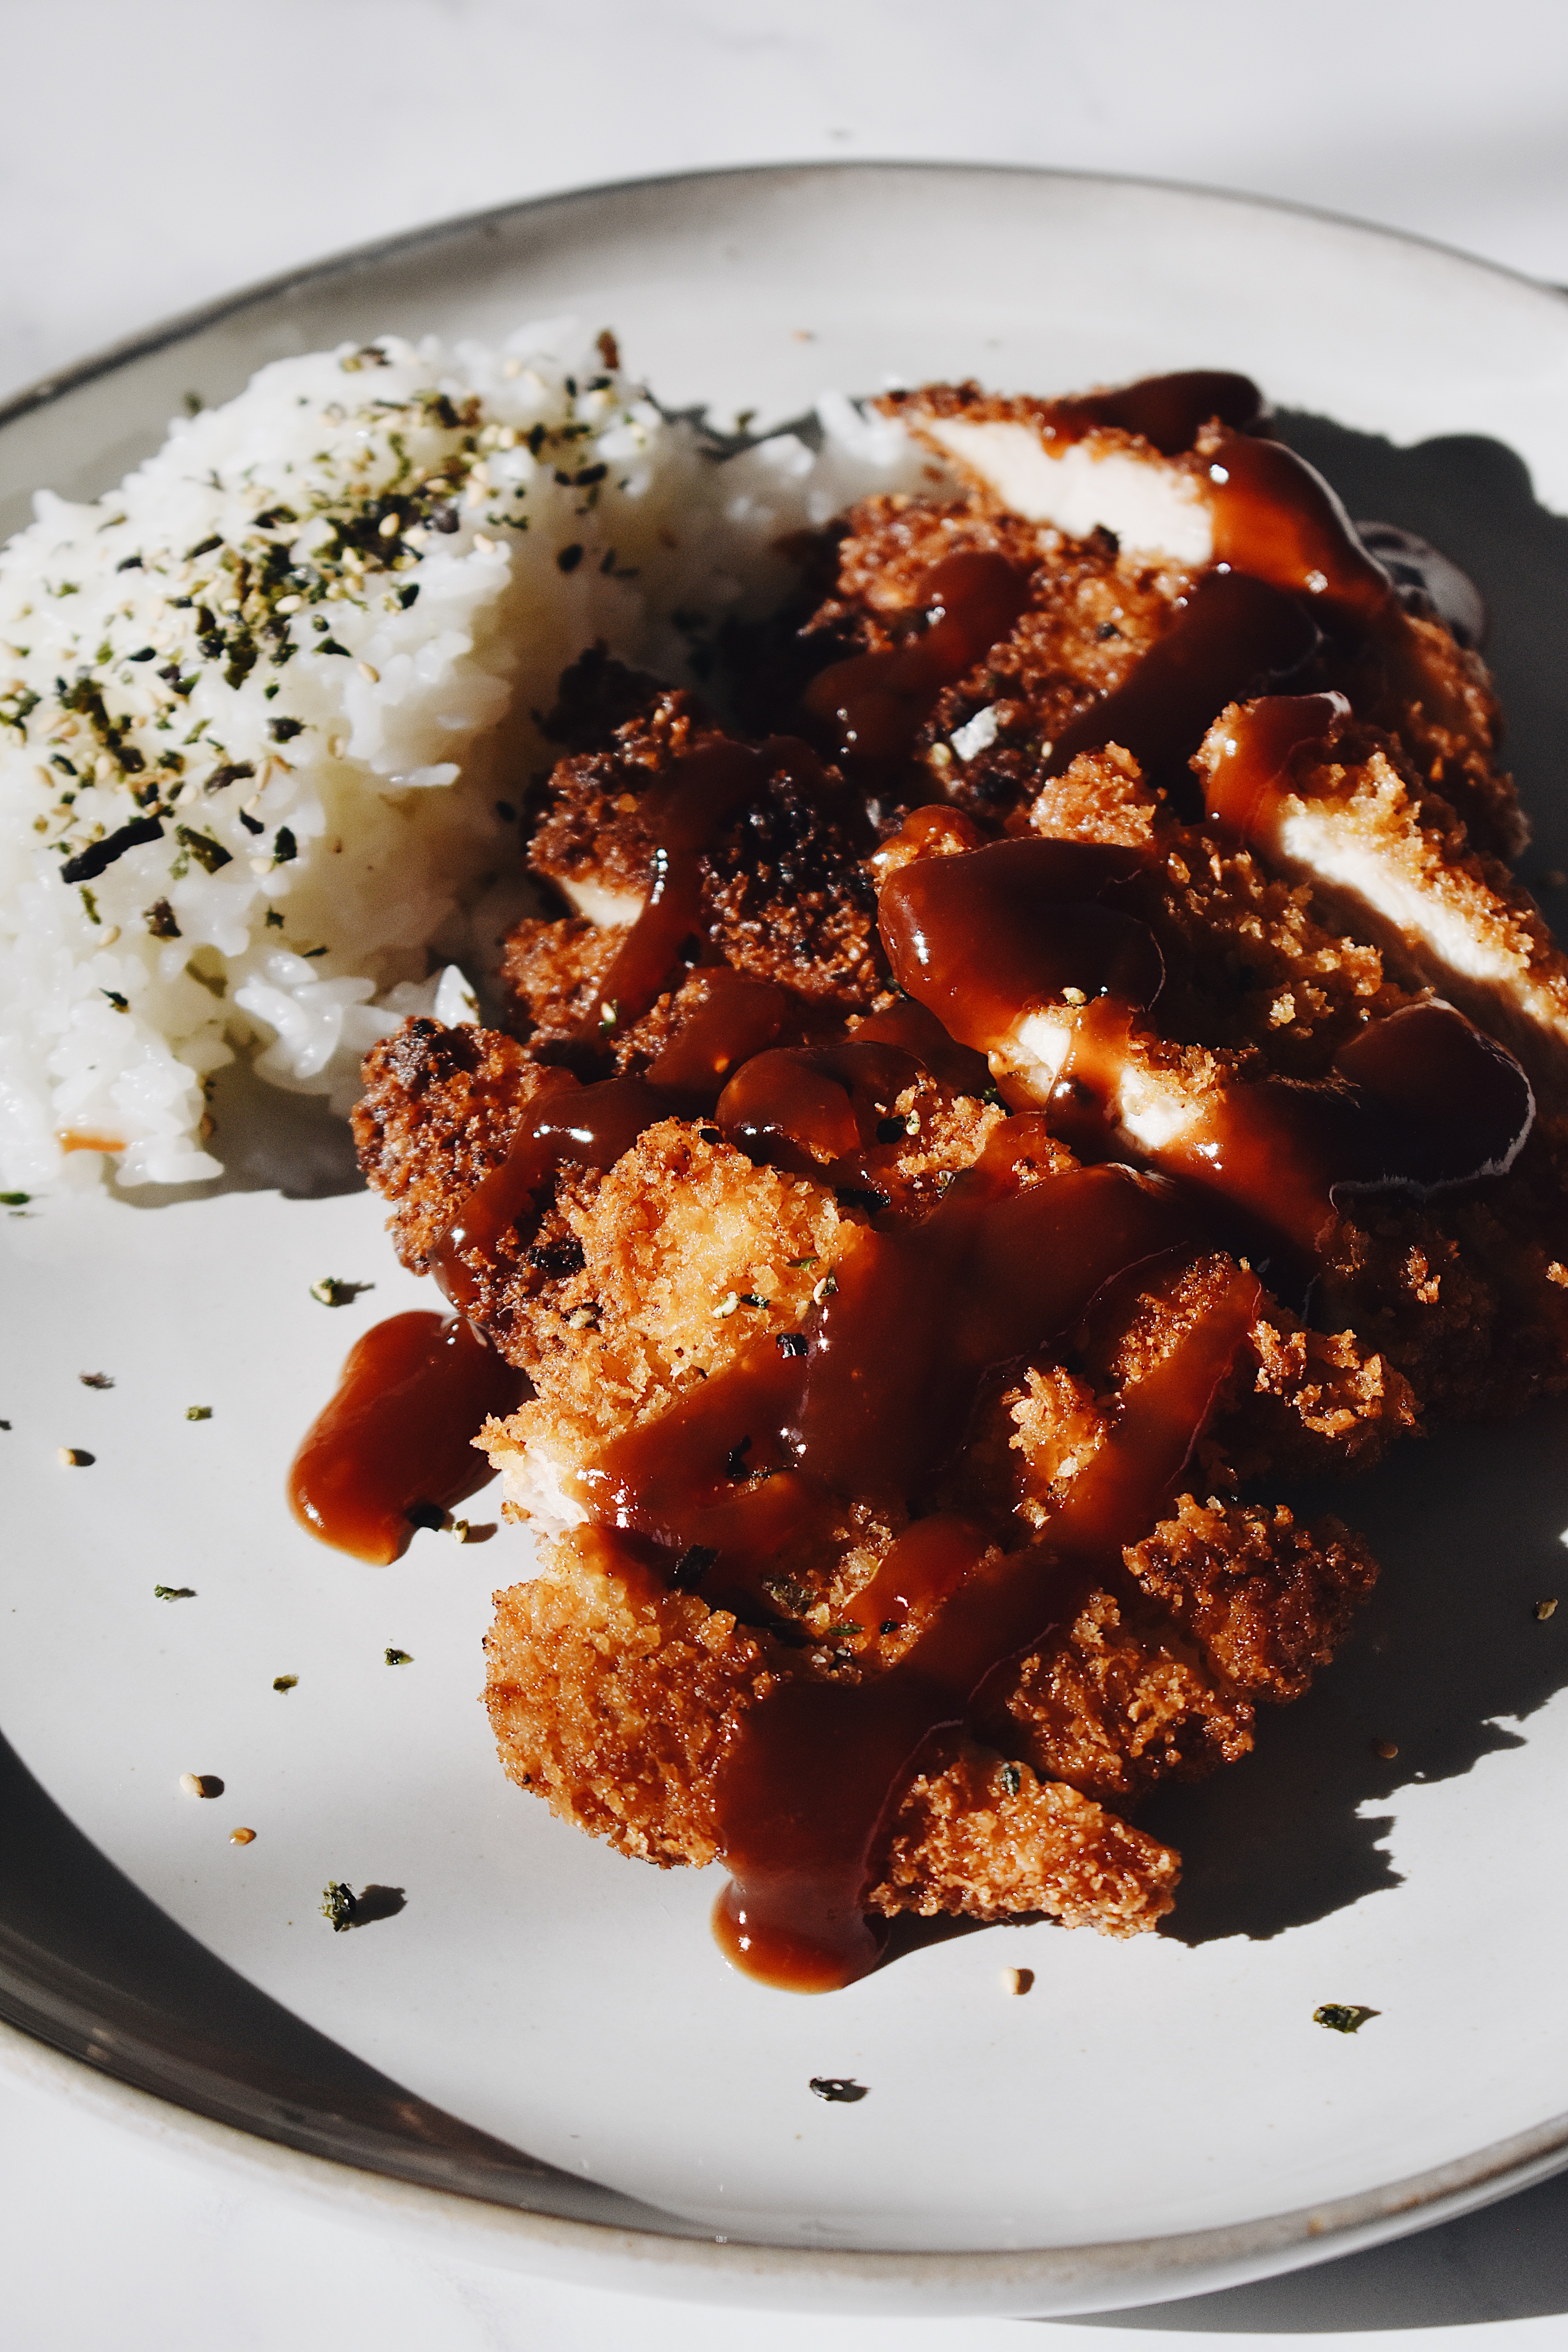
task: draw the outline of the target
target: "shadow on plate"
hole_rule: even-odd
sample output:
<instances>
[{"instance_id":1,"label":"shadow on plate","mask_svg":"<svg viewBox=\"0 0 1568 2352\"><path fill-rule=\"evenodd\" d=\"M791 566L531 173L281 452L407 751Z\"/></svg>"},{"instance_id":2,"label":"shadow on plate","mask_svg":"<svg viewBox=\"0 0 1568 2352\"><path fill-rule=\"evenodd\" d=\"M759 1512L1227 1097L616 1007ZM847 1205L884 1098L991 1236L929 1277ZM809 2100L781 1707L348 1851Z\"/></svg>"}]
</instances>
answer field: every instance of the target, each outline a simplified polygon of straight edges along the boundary
<instances>
[{"instance_id":1,"label":"shadow on plate","mask_svg":"<svg viewBox=\"0 0 1568 2352\"><path fill-rule=\"evenodd\" d=\"M1393 1822L1386 1806L1398 1788L1462 1776L1483 1756L1522 1745L1520 1725L1568 1683L1568 1605L1544 1622L1534 1614L1538 1601L1568 1595L1568 1401L1557 1400L1503 1427L1451 1429L1407 1444L1367 1480L1301 1490L1287 1497L1300 1514L1336 1513L1363 1533L1384 1566L1381 1582L1343 1654L1300 1706L1260 1711L1257 1753L1201 1785L1164 1790L1139 1815L1140 1823L1180 1848L1185 1867L1176 1910L1165 1931L1190 1944L1234 1935L1266 1939L1399 1882L1384 1841ZM1394 1744L1397 1758L1380 1758L1376 1742Z\"/></svg>"},{"instance_id":2,"label":"shadow on plate","mask_svg":"<svg viewBox=\"0 0 1568 2352\"><path fill-rule=\"evenodd\" d=\"M0 2017L110 2076L267 2140L402 2179L531 2210L676 2237L703 2238L705 2231L640 2201L531 2158L418 2097L316 2031L224 1964L143 1895L78 1830L0 1738ZM363 1890L364 1917L387 1918L402 1907L402 1890L374 1886Z\"/></svg>"},{"instance_id":3,"label":"shadow on plate","mask_svg":"<svg viewBox=\"0 0 1568 2352\"><path fill-rule=\"evenodd\" d=\"M214 1124L210 1148L224 1162L224 1173L206 1181L176 1186L110 1186L117 1198L132 1206L153 1210L239 1192L279 1191L287 1198L317 1199L363 1190L348 1120L331 1112L325 1097L286 1092L260 1079L244 1053L216 1074L209 1107Z\"/></svg>"},{"instance_id":4,"label":"shadow on plate","mask_svg":"<svg viewBox=\"0 0 1568 2352\"><path fill-rule=\"evenodd\" d=\"M1426 2231L1282 2276L1177 2302L1076 2319L1073 2326L1196 2333L1288 2335L1450 2327L1568 2313L1568 2172L1509 2199Z\"/></svg>"},{"instance_id":5,"label":"shadow on plate","mask_svg":"<svg viewBox=\"0 0 1568 2352\"><path fill-rule=\"evenodd\" d=\"M1415 532L1450 556L1475 580L1487 604L1490 625L1484 650L1509 719L1505 750L1535 825L1537 847L1521 864L1533 887L1543 869L1568 864L1568 798L1561 784L1561 747L1568 732L1568 671L1562 650L1568 613L1568 520L1537 503L1527 467L1506 445L1481 436L1450 436L1403 448L1311 415L1285 410L1277 419L1281 436L1330 479L1354 517L1389 521ZM1546 896L1546 912L1562 922L1565 907L1556 892Z\"/></svg>"}]
</instances>

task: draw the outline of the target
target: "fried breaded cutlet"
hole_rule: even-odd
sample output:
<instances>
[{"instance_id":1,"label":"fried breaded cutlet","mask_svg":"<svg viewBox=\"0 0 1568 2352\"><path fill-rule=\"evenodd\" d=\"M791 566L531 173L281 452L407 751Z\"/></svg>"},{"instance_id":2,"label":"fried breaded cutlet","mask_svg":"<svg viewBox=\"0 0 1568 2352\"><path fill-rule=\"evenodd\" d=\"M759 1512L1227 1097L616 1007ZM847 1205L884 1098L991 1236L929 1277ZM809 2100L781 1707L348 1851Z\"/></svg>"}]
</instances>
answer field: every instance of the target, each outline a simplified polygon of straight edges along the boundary
<instances>
[{"instance_id":1,"label":"fried breaded cutlet","mask_svg":"<svg viewBox=\"0 0 1568 2352\"><path fill-rule=\"evenodd\" d=\"M548 723L565 751L537 804L529 863L549 901L507 944L513 1034L413 1019L369 1056L355 1135L400 1249L529 1381L527 1401L482 1433L512 1513L542 1531L538 1574L498 1596L486 1696L506 1770L574 1823L659 1864L729 1863L721 1930L732 1957L780 1983L838 1984L875 1964L878 1921L903 1910L1149 1929L1171 1907L1180 1861L1124 1816L1160 1779L1200 1776L1252 1747L1258 1703L1296 1699L1343 1640L1376 1566L1338 1520L1303 1525L1258 1482L1372 1467L1394 1441L1442 1416L1498 1414L1568 1382L1568 964L1500 856L1523 838L1490 686L1440 568L1394 583L1239 378L1195 374L1053 404L935 386L884 403L968 483L962 494L868 500L802 555L823 593L793 638L731 646L742 735L710 704L585 656Z\"/></svg>"}]
</instances>

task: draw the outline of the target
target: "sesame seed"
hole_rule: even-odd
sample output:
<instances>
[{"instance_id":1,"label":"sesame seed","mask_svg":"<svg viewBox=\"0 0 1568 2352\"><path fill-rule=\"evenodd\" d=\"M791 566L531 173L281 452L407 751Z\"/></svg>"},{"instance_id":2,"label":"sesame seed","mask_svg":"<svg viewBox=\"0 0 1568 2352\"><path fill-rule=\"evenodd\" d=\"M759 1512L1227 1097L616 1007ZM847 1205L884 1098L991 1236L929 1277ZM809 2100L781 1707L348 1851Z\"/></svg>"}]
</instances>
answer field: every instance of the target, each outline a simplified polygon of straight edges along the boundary
<instances>
[{"instance_id":1,"label":"sesame seed","mask_svg":"<svg viewBox=\"0 0 1568 2352\"><path fill-rule=\"evenodd\" d=\"M290 595L279 600L274 610L280 615L289 614L302 608L304 599L298 595Z\"/></svg>"},{"instance_id":2,"label":"sesame seed","mask_svg":"<svg viewBox=\"0 0 1568 2352\"><path fill-rule=\"evenodd\" d=\"M712 1311L718 1318L727 1318L731 1316L737 1311L739 1305L739 1294L731 1289Z\"/></svg>"},{"instance_id":3,"label":"sesame seed","mask_svg":"<svg viewBox=\"0 0 1568 2352\"><path fill-rule=\"evenodd\" d=\"M400 518L395 510L384 517L378 526L378 535L385 540L397 536Z\"/></svg>"},{"instance_id":4,"label":"sesame seed","mask_svg":"<svg viewBox=\"0 0 1568 2352\"><path fill-rule=\"evenodd\" d=\"M255 1841L257 1833L252 1828L242 1826L231 1831L229 1840L232 1844L246 1845Z\"/></svg>"},{"instance_id":5,"label":"sesame seed","mask_svg":"<svg viewBox=\"0 0 1568 2352\"><path fill-rule=\"evenodd\" d=\"M1035 1972L1030 1969L1019 1967L1009 1967L1001 1971L1002 1987L1005 1992L1013 1996L1026 1995L1032 1988L1035 1980Z\"/></svg>"},{"instance_id":6,"label":"sesame seed","mask_svg":"<svg viewBox=\"0 0 1568 2352\"><path fill-rule=\"evenodd\" d=\"M224 1783L216 1775L185 1772L179 1777L178 1786L182 1793L195 1799L215 1799L223 1793Z\"/></svg>"},{"instance_id":7,"label":"sesame seed","mask_svg":"<svg viewBox=\"0 0 1568 2352\"><path fill-rule=\"evenodd\" d=\"M63 1446L58 1449L58 1458L62 1467L92 1466L96 1457L89 1452L78 1448Z\"/></svg>"},{"instance_id":8,"label":"sesame seed","mask_svg":"<svg viewBox=\"0 0 1568 2352\"><path fill-rule=\"evenodd\" d=\"M1397 1744L1386 1738L1376 1738L1372 1743L1374 1754L1384 1760L1392 1761L1399 1755Z\"/></svg>"},{"instance_id":9,"label":"sesame seed","mask_svg":"<svg viewBox=\"0 0 1568 2352\"><path fill-rule=\"evenodd\" d=\"M1070 1005L1080 1006L1088 1002L1085 991L1069 985L1062 991L1064 1001Z\"/></svg>"},{"instance_id":10,"label":"sesame seed","mask_svg":"<svg viewBox=\"0 0 1568 2352\"><path fill-rule=\"evenodd\" d=\"M359 674L373 685L379 683L380 675L377 669L367 661L362 660L356 664Z\"/></svg>"},{"instance_id":11,"label":"sesame seed","mask_svg":"<svg viewBox=\"0 0 1568 2352\"><path fill-rule=\"evenodd\" d=\"M476 532L473 541L474 549L480 553L488 554L496 551L497 542L486 534L481 532Z\"/></svg>"},{"instance_id":12,"label":"sesame seed","mask_svg":"<svg viewBox=\"0 0 1568 2352\"><path fill-rule=\"evenodd\" d=\"M1538 1622L1547 1622L1554 1613L1558 1605L1556 1598L1549 1598L1539 1601L1534 1606L1534 1614Z\"/></svg>"}]
</instances>

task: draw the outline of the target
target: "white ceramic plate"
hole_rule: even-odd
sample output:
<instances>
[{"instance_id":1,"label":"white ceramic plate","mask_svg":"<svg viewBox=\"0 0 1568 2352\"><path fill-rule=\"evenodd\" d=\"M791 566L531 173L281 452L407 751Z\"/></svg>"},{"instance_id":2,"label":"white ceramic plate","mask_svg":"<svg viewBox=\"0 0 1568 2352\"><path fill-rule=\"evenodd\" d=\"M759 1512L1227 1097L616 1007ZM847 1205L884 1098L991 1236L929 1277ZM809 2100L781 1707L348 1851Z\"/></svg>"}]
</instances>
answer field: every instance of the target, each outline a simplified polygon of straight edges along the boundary
<instances>
[{"instance_id":1,"label":"white ceramic plate","mask_svg":"<svg viewBox=\"0 0 1568 2352\"><path fill-rule=\"evenodd\" d=\"M1417 1448L1338 1501L1383 1553L1385 1584L1350 1650L1309 1703L1263 1726L1259 1757L1159 1811L1190 1865L1174 1933L1120 1946L1042 1927L957 1937L816 2001L772 1993L726 1969L706 1929L717 1874L653 1873L562 1829L501 1780L476 1696L490 1591L524 1565L519 1530L464 1549L432 1533L380 1572L320 1549L289 1519L282 1480L295 1441L368 1319L427 1299L393 1258L323 1118L259 1096L230 1104L225 1186L173 1201L47 1199L6 1223L1 1720L11 1743L0 1978L11 2064L108 2100L129 2120L500 2259L675 2292L859 2309L1066 2311L1124 2305L1261 2274L1440 2218L1568 2160L1568 2015L1562 2000L1568 1609L1543 1625L1531 1605L1568 1582L1564 1413ZM1551 758L1568 715L1553 640L1568 610L1568 303L1458 256L1329 220L1190 192L1007 171L849 166L709 175L588 193L432 229L221 305L26 397L0 421L0 493L100 490L151 446L186 390L217 400L270 356L385 331L500 333L527 316L569 311L607 326L666 401L786 417L820 389L968 374L1040 390L1193 364L1254 373L1352 504L1439 538L1481 580L1544 867L1568 865L1568 807ZM402 1890L404 1908L340 1937L317 1914L328 1878ZM309 1296L324 1273L378 1286L342 1312ZM1354 2039L1311 2022L1324 2000L1376 2010ZM822 2105L807 2081L839 2074L870 2087L856 2106ZM221 1776L221 1801L182 1797L185 1771ZM1015 1963L1037 1971L1026 2000L999 1989ZM60 1445L89 1449L90 1469L61 1470Z\"/></svg>"}]
</instances>

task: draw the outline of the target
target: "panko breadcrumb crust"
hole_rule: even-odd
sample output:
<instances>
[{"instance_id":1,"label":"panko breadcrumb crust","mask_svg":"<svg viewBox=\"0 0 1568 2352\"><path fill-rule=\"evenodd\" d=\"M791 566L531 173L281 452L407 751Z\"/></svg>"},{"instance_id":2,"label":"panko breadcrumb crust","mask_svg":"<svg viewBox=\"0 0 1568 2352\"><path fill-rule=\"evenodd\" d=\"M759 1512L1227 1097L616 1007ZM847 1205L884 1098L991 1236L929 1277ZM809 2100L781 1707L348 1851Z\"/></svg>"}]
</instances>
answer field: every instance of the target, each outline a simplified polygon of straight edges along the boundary
<instances>
[{"instance_id":1,"label":"panko breadcrumb crust","mask_svg":"<svg viewBox=\"0 0 1568 2352\"><path fill-rule=\"evenodd\" d=\"M1281 1503L1241 1497L1256 1482L1370 1468L1394 1441L1446 1416L1493 1417L1568 1382L1568 1133L1556 1110L1568 1037L1568 963L1500 856L1522 837L1486 670L1437 621L1409 614L1381 669L1327 638L1300 691L1336 688L1354 706L1331 743L1295 759L1275 836L1238 840L1202 814L1213 732L1184 799L1114 742L1044 773L1054 739L1130 677L1193 592L1189 572L1019 520L977 486L966 499L872 498L801 553L805 576L829 589L781 631L731 644L728 690L753 737L788 738L757 795L702 851L700 926L651 1008L624 1024L597 1019L601 983L654 881L661 789L690 751L728 739L715 710L592 654L568 676L548 726L565 751L537 806L529 863L554 905L512 932L505 963L516 1036L415 1019L370 1054L354 1132L405 1265L424 1271L464 1199L506 1152L542 1090L647 1072L710 1000L721 965L769 991L768 1045L826 1045L900 1011L877 928L877 891L909 861L1019 836L1114 845L1142 856L1127 901L1159 943L1166 982L1128 1046L1138 1066L1191 1097L1265 1076L1316 1083L1361 1028L1441 991L1521 1057L1544 1110L1506 1176L1421 1201L1390 1192L1339 1199L1308 1297L1263 1295L1165 1516L1079 1594L1067 1623L993 1675L963 1731L934 1735L880 1829L867 1907L984 1920L1041 1914L1117 1936L1149 1930L1172 1908L1180 1859L1124 1816L1162 1779L1200 1777L1252 1748L1259 1705L1295 1701L1343 1642L1377 1575L1367 1548L1334 1518L1305 1526ZM844 1615L901 1531L898 1512L847 1502L840 1523L777 1563L776 1610L753 1623L666 1580L637 1546L586 1521L575 1476L626 1432L652 1428L766 1333L794 1333L868 1234L915 1228L1009 1115L994 1087L928 1066L894 1100L849 1193L808 1153L774 1167L699 1111L655 1121L610 1169L563 1166L527 1226L462 1259L477 1323L531 1384L519 1412L483 1433L516 1516L544 1514L537 1574L497 1595L484 1695L505 1770L568 1822L663 1867L721 1854L715 1780L746 1713L793 1679L853 1684L886 1670L920 1632L916 1617L843 1644ZM1115 1286L1077 1330L984 1388L968 1440L929 1503L980 1517L1006 1549L1048 1542L1053 1511L1115 1427L1121 1399L1236 1275L1223 1253ZM931 566L958 552L1001 556L1027 584L1017 621L968 673L936 695L900 776L869 796L844 773L800 697L815 666L900 646L920 627ZM959 385L892 399L904 421L1040 413ZM1057 1142L1028 1181L1076 1166Z\"/></svg>"}]
</instances>

